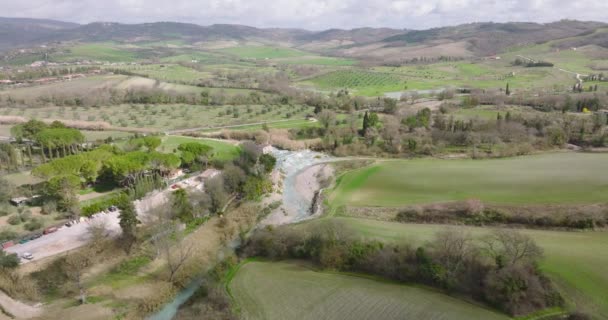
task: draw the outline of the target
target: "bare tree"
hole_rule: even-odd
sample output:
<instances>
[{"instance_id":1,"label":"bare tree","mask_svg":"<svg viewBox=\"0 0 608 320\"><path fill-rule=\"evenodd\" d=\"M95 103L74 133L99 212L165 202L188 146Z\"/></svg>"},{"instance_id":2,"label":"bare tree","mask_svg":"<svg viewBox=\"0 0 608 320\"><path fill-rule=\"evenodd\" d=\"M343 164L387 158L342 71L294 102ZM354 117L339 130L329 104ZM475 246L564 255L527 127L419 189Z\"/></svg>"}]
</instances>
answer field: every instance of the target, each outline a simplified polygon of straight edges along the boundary
<instances>
[{"instance_id":1,"label":"bare tree","mask_svg":"<svg viewBox=\"0 0 608 320\"><path fill-rule=\"evenodd\" d=\"M90 253L86 250L82 250L71 254L66 257L64 267L66 272L70 278L74 283L79 291L81 304L85 304L87 295L86 289L82 280L82 277L86 268L90 266L91 262L90 258Z\"/></svg>"},{"instance_id":2,"label":"bare tree","mask_svg":"<svg viewBox=\"0 0 608 320\"><path fill-rule=\"evenodd\" d=\"M446 272L445 280L448 284L456 279L458 275L462 270L467 260L474 250L471 236L460 230L454 229L447 229L437 233L432 244L438 263L444 267Z\"/></svg>"},{"instance_id":3,"label":"bare tree","mask_svg":"<svg viewBox=\"0 0 608 320\"><path fill-rule=\"evenodd\" d=\"M499 268L508 266L512 266L521 262L530 261L534 261L541 257L543 253L542 249L535 243L533 239L528 236L514 230L499 229L495 231L490 235L484 239L485 247L490 256L494 258Z\"/></svg>"},{"instance_id":4,"label":"bare tree","mask_svg":"<svg viewBox=\"0 0 608 320\"><path fill-rule=\"evenodd\" d=\"M324 109L319 113L317 117L319 122L324 129L326 132L330 126L335 123L336 116L334 112L330 110Z\"/></svg>"},{"instance_id":5,"label":"bare tree","mask_svg":"<svg viewBox=\"0 0 608 320\"><path fill-rule=\"evenodd\" d=\"M106 238L109 234L107 226L107 222L104 220L95 221L87 227L90 237L90 246L96 253L100 252L103 247L103 243Z\"/></svg>"},{"instance_id":6,"label":"bare tree","mask_svg":"<svg viewBox=\"0 0 608 320\"><path fill-rule=\"evenodd\" d=\"M174 223L169 222L159 225L158 232L152 237L151 241L156 248L157 256L160 256L166 260L169 277L169 281L172 282L178 272L192 256L193 252L193 244L185 242L183 236Z\"/></svg>"}]
</instances>

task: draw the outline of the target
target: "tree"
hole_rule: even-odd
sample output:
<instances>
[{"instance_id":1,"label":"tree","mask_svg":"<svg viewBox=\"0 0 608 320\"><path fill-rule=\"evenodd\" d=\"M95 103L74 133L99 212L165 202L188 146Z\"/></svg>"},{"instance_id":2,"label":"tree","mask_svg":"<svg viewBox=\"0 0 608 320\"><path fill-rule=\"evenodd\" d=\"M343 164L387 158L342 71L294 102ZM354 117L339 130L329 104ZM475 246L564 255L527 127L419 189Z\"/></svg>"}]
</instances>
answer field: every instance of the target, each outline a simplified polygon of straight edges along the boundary
<instances>
[{"instance_id":1,"label":"tree","mask_svg":"<svg viewBox=\"0 0 608 320\"><path fill-rule=\"evenodd\" d=\"M229 193L240 191L244 182L246 181L247 177L245 172L239 167L232 164L226 165L222 174L225 188Z\"/></svg>"},{"instance_id":2,"label":"tree","mask_svg":"<svg viewBox=\"0 0 608 320\"><path fill-rule=\"evenodd\" d=\"M271 172L274 168L276 164L277 159L272 155L270 154L264 154L260 156L259 161L261 165L263 165L265 173L267 174Z\"/></svg>"},{"instance_id":3,"label":"tree","mask_svg":"<svg viewBox=\"0 0 608 320\"><path fill-rule=\"evenodd\" d=\"M259 201L263 195L272 191L272 183L268 179L254 176L250 176L245 183L243 187L243 191L245 195L248 200Z\"/></svg>"},{"instance_id":4,"label":"tree","mask_svg":"<svg viewBox=\"0 0 608 320\"><path fill-rule=\"evenodd\" d=\"M0 143L0 168L1 170L4 163L6 168L8 171L12 169L17 170L19 165L18 162L18 155L15 149L11 144L5 143Z\"/></svg>"},{"instance_id":5,"label":"tree","mask_svg":"<svg viewBox=\"0 0 608 320\"><path fill-rule=\"evenodd\" d=\"M91 262L90 255L86 250L82 250L68 255L65 260L64 268L68 276L74 283L79 291L81 304L86 304L86 298L87 296L86 289L82 280L82 277L86 268L90 266Z\"/></svg>"},{"instance_id":6,"label":"tree","mask_svg":"<svg viewBox=\"0 0 608 320\"><path fill-rule=\"evenodd\" d=\"M363 121L361 135L365 135L365 133L370 126L369 125L369 116L367 111L366 111L363 118Z\"/></svg>"},{"instance_id":7,"label":"tree","mask_svg":"<svg viewBox=\"0 0 608 320\"><path fill-rule=\"evenodd\" d=\"M122 193L121 195L117 197L117 206L120 211L119 218L120 221L119 224L122 230L122 234L121 239L123 247L126 253L129 254L133 245L137 241L136 232L136 228L140 221L138 220L136 211L134 205L126 194Z\"/></svg>"},{"instance_id":8,"label":"tree","mask_svg":"<svg viewBox=\"0 0 608 320\"><path fill-rule=\"evenodd\" d=\"M15 192L16 188L16 186L11 182L3 177L0 177L0 203L3 202L9 201L13 196Z\"/></svg>"},{"instance_id":9,"label":"tree","mask_svg":"<svg viewBox=\"0 0 608 320\"><path fill-rule=\"evenodd\" d=\"M458 275L464 270L466 261L473 252L472 239L471 237L463 232L452 229L448 229L437 233L433 242L432 243L437 262L443 267L444 272L442 282L448 288L454 287L457 281Z\"/></svg>"},{"instance_id":10,"label":"tree","mask_svg":"<svg viewBox=\"0 0 608 320\"><path fill-rule=\"evenodd\" d=\"M77 176L71 175L52 177L47 183L47 187L45 189L46 195L55 200L56 200L58 209L65 212L70 211L75 214L75 209L78 205L78 197L76 192L80 187L80 180Z\"/></svg>"},{"instance_id":11,"label":"tree","mask_svg":"<svg viewBox=\"0 0 608 320\"><path fill-rule=\"evenodd\" d=\"M509 83L506 84L506 88L505 92L508 97L511 93L509 85Z\"/></svg>"},{"instance_id":12,"label":"tree","mask_svg":"<svg viewBox=\"0 0 608 320\"><path fill-rule=\"evenodd\" d=\"M319 113L317 117L319 122L325 131L326 133L329 128L329 126L335 123L335 120L336 116L334 112L330 110L324 109Z\"/></svg>"},{"instance_id":13,"label":"tree","mask_svg":"<svg viewBox=\"0 0 608 320\"><path fill-rule=\"evenodd\" d=\"M207 193L211 199L210 208L211 212L215 213L219 213L227 202L229 197L225 190L224 181L223 176L216 176L205 183L205 189Z\"/></svg>"},{"instance_id":14,"label":"tree","mask_svg":"<svg viewBox=\"0 0 608 320\"><path fill-rule=\"evenodd\" d=\"M543 251L530 237L514 230L505 230L501 229L494 232L484 239L485 247L486 250L495 261L498 268L515 265L521 262L532 262L538 260L542 255Z\"/></svg>"},{"instance_id":15,"label":"tree","mask_svg":"<svg viewBox=\"0 0 608 320\"><path fill-rule=\"evenodd\" d=\"M194 213L194 209L192 205L189 200L187 192L183 189L178 189L172 193L171 200L171 207L177 217L183 222L187 222L192 220L195 218Z\"/></svg>"},{"instance_id":16,"label":"tree","mask_svg":"<svg viewBox=\"0 0 608 320\"><path fill-rule=\"evenodd\" d=\"M153 136L147 136L143 138L143 145L147 148L149 152L154 151L161 145L161 140L159 137Z\"/></svg>"},{"instance_id":17,"label":"tree","mask_svg":"<svg viewBox=\"0 0 608 320\"><path fill-rule=\"evenodd\" d=\"M20 260L16 253L11 254L7 254L4 250L0 250L0 268L7 269L15 269L19 266L20 262Z\"/></svg>"},{"instance_id":18,"label":"tree","mask_svg":"<svg viewBox=\"0 0 608 320\"><path fill-rule=\"evenodd\" d=\"M186 241L174 223L167 223L163 225L164 230L154 236L153 242L156 247L158 253L159 253L163 256L167 263L167 267L169 274L169 281L173 282L175 276L178 272L192 256L193 252L193 244Z\"/></svg>"}]
</instances>

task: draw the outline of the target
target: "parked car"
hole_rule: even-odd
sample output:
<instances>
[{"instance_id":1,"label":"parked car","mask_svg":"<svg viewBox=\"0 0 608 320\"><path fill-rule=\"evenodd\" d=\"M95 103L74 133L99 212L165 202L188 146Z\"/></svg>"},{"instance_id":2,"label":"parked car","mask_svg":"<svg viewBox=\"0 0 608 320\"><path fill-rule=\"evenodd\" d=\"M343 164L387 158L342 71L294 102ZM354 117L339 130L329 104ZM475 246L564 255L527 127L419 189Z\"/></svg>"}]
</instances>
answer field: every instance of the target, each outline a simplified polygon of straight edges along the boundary
<instances>
[{"instance_id":1,"label":"parked car","mask_svg":"<svg viewBox=\"0 0 608 320\"><path fill-rule=\"evenodd\" d=\"M56 227L50 227L46 228L43 232L44 235L56 232L59 229Z\"/></svg>"},{"instance_id":2,"label":"parked car","mask_svg":"<svg viewBox=\"0 0 608 320\"><path fill-rule=\"evenodd\" d=\"M34 234L31 238L33 239L31 240L36 239L37 239L41 237L42 235L41 233L38 233Z\"/></svg>"},{"instance_id":3,"label":"parked car","mask_svg":"<svg viewBox=\"0 0 608 320\"><path fill-rule=\"evenodd\" d=\"M29 239L25 238L26 239L21 239L19 242L19 244L24 244L30 241Z\"/></svg>"},{"instance_id":4,"label":"parked car","mask_svg":"<svg viewBox=\"0 0 608 320\"><path fill-rule=\"evenodd\" d=\"M34 257L32 253L26 252L21 255L21 258L28 260L32 260Z\"/></svg>"},{"instance_id":5,"label":"parked car","mask_svg":"<svg viewBox=\"0 0 608 320\"><path fill-rule=\"evenodd\" d=\"M115 206L113 205L109 207L109 211L112 212L114 212L118 210L119 209Z\"/></svg>"},{"instance_id":6,"label":"parked car","mask_svg":"<svg viewBox=\"0 0 608 320\"><path fill-rule=\"evenodd\" d=\"M4 242L2 245L2 248L5 249L13 246L16 244L12 241L6 241L8 242Z\"/></svg>"},{"instance_id":7,"label":"parked car","mask_svg":"<svg viewBox=\"0 0 608 320\"><path fill-rule=\"evenodd\" d=\"M65 223L66 228L67 227L71 227L73 223L71 222L73 221L69 221Z\"/></svg>"}]
</instances>

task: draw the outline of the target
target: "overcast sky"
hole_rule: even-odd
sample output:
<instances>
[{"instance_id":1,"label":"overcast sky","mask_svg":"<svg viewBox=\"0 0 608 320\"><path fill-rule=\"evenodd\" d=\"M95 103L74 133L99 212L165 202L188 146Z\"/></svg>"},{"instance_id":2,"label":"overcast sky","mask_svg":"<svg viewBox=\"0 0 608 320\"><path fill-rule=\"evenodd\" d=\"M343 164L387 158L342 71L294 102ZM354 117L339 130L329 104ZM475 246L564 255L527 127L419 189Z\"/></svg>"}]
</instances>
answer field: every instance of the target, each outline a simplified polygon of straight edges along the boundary
<instances>
[{"instance_id":1,"label":"overcast sky","mask_svg":"<svg viewBox=\"0 0 608 320\"><path fill-rule=\"evenodd\" d=\"M44 18L84 23L103 21L130 23L165 21L188 22L204 25L219 23L241 24L262 27L292 27L318 30L328 28L383 27L420 29L471 22L493 21L497 22L520 21L548 22L564 19L592 20L608 22L608 0L602 0L339 0L0 0L0 16Z\"/></svg>"}]
</instances>

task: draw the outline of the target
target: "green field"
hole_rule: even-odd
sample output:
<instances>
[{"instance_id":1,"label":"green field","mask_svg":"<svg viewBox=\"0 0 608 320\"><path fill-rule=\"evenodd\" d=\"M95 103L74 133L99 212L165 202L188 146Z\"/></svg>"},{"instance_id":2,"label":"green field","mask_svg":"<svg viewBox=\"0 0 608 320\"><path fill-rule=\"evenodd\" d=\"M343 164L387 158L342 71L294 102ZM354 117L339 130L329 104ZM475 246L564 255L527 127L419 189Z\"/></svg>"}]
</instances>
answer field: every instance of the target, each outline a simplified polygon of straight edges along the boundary
<instances>
[{"instance_id":1,"label":"green field","mask_svg":"<svg viewBox=\"0 0 608 320\"><path fill-rule=\"evenodd\" d=\"M180 144L188 142L199 142L211 146L213 149L214 159L218 159L224 161L231 160L238 156L239 152L239 147L235 145L229 143L216 140L208 139L187 137L177 136L167 136L162 138L162 143L158 150L162 152L169 153L174 152Z\"/></svg>"},{"instance_id":2,"label":"green field","mask_svg":"<svg viewBox=\"0 0 608 320\"><path fill-rule=\"evenodd\" d=\"M137 60L138 57L136 52L122 48L120 48L111 43L93 43L89 44L83 44L68 48L66 53L51 56L51 60L59 62L63 62L83 60L93 60L109 62L129 62Z\"/></svg>"},{"instance_id":3,"label":"green field","mask_svg":"<svg viewBox=\"0 0 608 320\"><path fill-rule=\"evenodd\" d=\"M496 120L499 112L504 118L509 111L512 116L523 115L538 115L540 116L548 114L544 112L537 111L529 107L517 106L507 106L503 107L489 106L480 106L472 108L459 108L450 114L455 116L455 118L460 119L466 120L476 118L487 120Z\"/></svg>"},{"instance_id":4,"label":"green field","mask_svg":"<svg viewBox=\"0 0 608 320\"><path fill-rule=\"evenodd\" d=\"M339 181L337 187L331 195L332 205L375 206L394 206L473 199L499 204L573 204L605 202L608 191L608 176L600 173L608 170L608 154L560 153L550 153L539 155L491 160L456 160L424 159L393 161L386 161L345 174Z\"/></svg>"},{"instance_id":5,"label":"green field","mask_svg":"<svg viewBox=\"0 0 608 320\"><path fill-rule=\"evenodd\" d=\"M266 59L287 58L304 56L309 55L308 53L293 49L287 48L264 46L240 46L238 47L233 47L216 50L218 52L234 55L241 58L248 59Z\"/></svg>"},{"instance_id":6,"label":"green field","mask_svg":"<svg viewBox=\"0 0 608 320\"><path fill-rule=\"evenodd\" d=\"M398 75L387 73L373 72L360 70L351 69L347 70L340 70L331 72L311 79L306 83L311 83L317 88L325 90L329 90L345 88L354 89L359 93L365 95L372 95L383 92L404 90L407 89L407 82Z\"/></svg>"},{"instance_id":7,"label":"green field","mask_svg":"<svg viewBox=\"0 0 608 320\"><path fill-rule=\"evenodd\" d=\"M357 61L351 59L347 59L327 57L303 57L299 58L294 58L282 59L278 62L285 64L298 65L311 65L332 66L350 66L356 64Z\"/></svg>"},{"instance_id":8,"label":"green field","mask_svg":"<svg viewBox=\"0 0 608 320\"><path fill-rule=\"evenodd\" d=\"M277 262L250 262L241 267L229 285L237 305L241 310L245 319L278 319L395 319L449 319L456 320L463 319L508 319L508 317L428 289L379 281L354 276L333 273L317 272L297 263Z\"/></svg>"},{"instance_id":9,"label":"green field","mask_svg":"<svg viewBox=\"0 0 608 320\"><path fill-rule=\"evenodd\" d=\"M567 297L568 302L584 309L603 319L608 317L608 273L604 272L608 261L608 232L603 231L593 232L576 232L532 230L522 230L520 231L531 236L544 250L544 258L541 262L541 268L548 273ZM438 225L429 225L409 224L342 217L330 219L342 222L364 237L393 242L400 242L404 241L415 245L431 239L437 232L446 228L446 226ZM460 227L450 226L454 228L460 228L474 235L482 235L489 232L488 228L458 226Z\"/></svg>"},{"instance_id":10,"label":"green field","mask_svg":"<svg viewBox=\"0 0 608 320\"><path fill-rule=\"evenodd\" d=\"M376 67L368 69L353 68L333 71L298 83L303 86L311 86L320 90L336 90L344 88L348 88L360 95L369 96L381 95L386 92L409 90L424 90L451 87L504 88L508 82L513 90L551 87L555 90L560 91L568 90L573 80L573 76L553 68L533 68L513 67L506 61L465 62L444 62L425 65L408 65L397 67Z\"/></svg>"}]
</instances>

